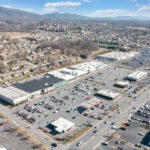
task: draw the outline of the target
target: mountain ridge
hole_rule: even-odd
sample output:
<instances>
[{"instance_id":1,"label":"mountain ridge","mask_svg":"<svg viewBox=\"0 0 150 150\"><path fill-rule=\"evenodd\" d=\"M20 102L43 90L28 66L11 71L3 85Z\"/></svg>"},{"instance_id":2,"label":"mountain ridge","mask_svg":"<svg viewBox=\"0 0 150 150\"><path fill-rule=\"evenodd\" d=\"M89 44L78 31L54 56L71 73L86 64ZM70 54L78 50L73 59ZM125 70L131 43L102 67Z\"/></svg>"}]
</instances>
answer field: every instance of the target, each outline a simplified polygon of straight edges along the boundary
<instances>
[{"instance_id":1,"label":"mountain ridge","mask_svg":"<svg viewBox=\"0 0 150 150\"><path fill-rule=\"evenodd\" d=\"M45 15L37 14L33 13L21 10L20 10L9 8L1 7L0 5L0 21L16 20L17 21L34 21L51 20L150 20L150 18L146 17L138 16L134 17L126 16L108 17L91 17L79 15L77 14L65 13L63 14L59 13L43 14Z\"/></svg>"}]
</instances>

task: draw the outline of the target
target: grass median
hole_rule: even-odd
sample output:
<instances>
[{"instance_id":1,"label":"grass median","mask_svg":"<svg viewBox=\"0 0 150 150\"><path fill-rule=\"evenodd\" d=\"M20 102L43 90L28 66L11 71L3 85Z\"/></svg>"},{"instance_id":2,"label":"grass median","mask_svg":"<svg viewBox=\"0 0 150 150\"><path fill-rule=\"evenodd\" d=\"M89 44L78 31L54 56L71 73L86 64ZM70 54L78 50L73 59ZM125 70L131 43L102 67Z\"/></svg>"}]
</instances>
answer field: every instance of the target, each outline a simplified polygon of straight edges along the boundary
<instances>
[{"instance_id":1,"label":"grass median","mask_svg":"<svg viewBox=\"0 0 150 150\"><path fill-rule=\"evenodd\" d=\"M1 112L0 113L0 118L7 118L7 116Z\"/></svg>"}]
</instances>

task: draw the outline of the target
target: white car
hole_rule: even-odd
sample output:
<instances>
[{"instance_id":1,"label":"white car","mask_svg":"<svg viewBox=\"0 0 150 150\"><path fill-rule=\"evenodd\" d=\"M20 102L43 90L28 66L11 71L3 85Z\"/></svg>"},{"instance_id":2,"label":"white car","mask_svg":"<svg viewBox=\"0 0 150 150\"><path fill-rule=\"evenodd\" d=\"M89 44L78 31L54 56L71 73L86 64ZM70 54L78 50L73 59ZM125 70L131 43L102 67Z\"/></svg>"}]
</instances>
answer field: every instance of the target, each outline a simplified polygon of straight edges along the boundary
<instances>
[{"instance_id":1,"label":"white car","mask_svg":"<svg viewBox=\"0 0 150 150\"><path fill-rule=\"evenodd\" d=\"M108 145L109 143L105 141L106 142L102 142L102 145Z\"/></svg>"},{"instance_id":2,"label":"white car","mask_svg":"<svg viewBox=\"0 0 150 150\"><path fill-rule=\"evenodd\" d=\"M82 142L81 140L80 142L75 145L79 146L83 143Z\"/></svg>"},{"instance_id":3,"label":"white car","mask_svg":"<svg viewBox=\"0 0 150 150\"><path fill-rule=\"evenodd\" d=\"M112 126L111 128L116 130L117 129L116 126Z\"/></svg>"},{"instance_id":4,"label":"white car","mask_svg":"<svg viewBox=\"0 0 150 150\"><path fill-rule=\"evenodd\" d=\"M108 121L103 122L106 124L107 124L110 122Z\"/></svg>"},{"instance_id":5,"label":"white car","mask_svg":"<svg viewBox=\"0 0 150 150\"><path fill-rule=\"evenodd\" d=\"M140 132L137 134L140 136L144 136L144 133Z\"/></svg>"}]
</instances>

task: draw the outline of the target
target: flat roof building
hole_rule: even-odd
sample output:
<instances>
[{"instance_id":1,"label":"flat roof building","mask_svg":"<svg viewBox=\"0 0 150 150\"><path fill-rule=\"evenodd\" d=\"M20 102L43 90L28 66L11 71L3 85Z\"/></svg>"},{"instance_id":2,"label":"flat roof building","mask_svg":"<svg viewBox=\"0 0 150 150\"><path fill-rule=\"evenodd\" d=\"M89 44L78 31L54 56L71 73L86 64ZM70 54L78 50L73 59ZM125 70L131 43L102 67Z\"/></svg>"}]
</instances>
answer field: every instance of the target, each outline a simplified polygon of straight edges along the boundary
<instances>
[{"instance_id":1,"label":"flat roof building","mask_svg":"<svg viewBox=\"0 0 150 150\"><path fill-rule=\"evenodd\" d=\"M131 84L127 81L120 81L116 83L113 85L120 88L126 88Z\"/></svg>"},{"instance_id":2,"label":"flat roof building","mask_svg":"<svg viewBox=\"0 0 150 150\"><path fill-rule=\"evenodd\" d=\"M147 72L141 71L137 71L127 76L127 79L131 81L138 81L147 76Z\"/></svg>"},{"instance_id":3,"label":"flat roof building","mask_svg":"<svg viewBox=\"0 0 150 150\"><path fill-rule=\"evenodd\" d=\"M12 84L11 86L1 87L0 88L0 98L5 101L13 105L17 104L34 96L43 92L50 91L54 89L56 87L60 86L65 83L65 80L55 77L51 75L46 75L44 76L30 80L24 82L16 83Z\"/></svg>"},{"instance_id":4,"label":"flat roof building","mask_svg":"<svg viewBox=\"0 0 150 150\"><path fill-rule=\"evenodd\" d=\"M43 90L47 88L56 84L57 83L64 81L64 80L57 77L55 77L52 75L46 75L39 78L36 78L32 80L26 81L25 82L12 84L12 86L13 86L22 90L26 92L31 93Z\"/></svg>"},{"instance_id":5,"label":"flat roof building","mask_svg":"<svg viewBox=\"0 0 150 150\"><path fill-rule=\"evenodd\" d=\"M121 96L121 94L110 90L108 89L103 89L105 90L100 90L97 94L105 98L107 98L113 100Z\"/></svg>"},{"instance_id":6,"label":"flat roof building","mask_svg":"<svg viewBox=\"0 0 150 150\"><path fill-rule=\"evenodd\" d=\"M0 98L13 105L17 104L27 99L30 95L30 93L24 91L19 89L12 86L8 86L10 87L0 87Z\"/></svg>"},{"instance_id":7,"label":"flat roof building","mask_svg":"<svg viewBox=\"0 0 150 150\"><path fill-rule=\"evenodd\" d=\"M90 109L97 105L103 101L105 100L102 99L94 98L86 102L81 104L81 106L85 108Z\"/></svg>"},{"instance_id":8,"label":"flat roof building","mask_svg":"<svg viewBox=\"0 0 150 150\"><path fill-rule=\"evenodd\" d=\"M50 126L51 124L55 129L56 131L60 133L64 132L68 132L70 130L74 127L75 127L75 123L72 122L65 119L61 117L61 118L58 119L52 122L51 122Z\"/></svg>"},{"instance_id":9,"label":"flat roof building","mask_svg":"<svg viewBox=\"0 0 150 150\"><path fill-rule=\"evenodd\" d=\"M107 67L108 65L102 62L98 61L90 61L92 62L87 62L71 66L70 67L64 68L50 72L48 72L48 74L53 75L55 77L62 78L60 79L67 80L71 80L79 77L88 73L93 72L99 69L103 69Z\"/></svg>"},{"instance_id":10,"label":"flat roof building","mask_svg":"<svg viewBox=\"0 0 150 150\"><path fill-rule=\"evenodd\" d=\"M8 150L6 148L0 145L0 150Z\"/></svg>"},{"instance_id":11,"label":"flat roof building","mask_svg":"<svg viewBox=\"0 0 150 150\"><path fill-rule=\"evenodd\" d=\"M50 72L49 72L43 76L37 77L36 77L33 79L22 82L15 83L13 84L9 87L2 87L1 91L0 92L0 98L4 100L13 105L14 105L23 101L30 97L34 97L34 96L39 94L48 92L53 90L58 87L67 83L69 82L67 81L75 80L76 78L86 74L90 72L96 71L96 70L105 68L108 65L99 61L90 61L92 62L88 62L75 65Z\"/></svg>"}]
</instances>

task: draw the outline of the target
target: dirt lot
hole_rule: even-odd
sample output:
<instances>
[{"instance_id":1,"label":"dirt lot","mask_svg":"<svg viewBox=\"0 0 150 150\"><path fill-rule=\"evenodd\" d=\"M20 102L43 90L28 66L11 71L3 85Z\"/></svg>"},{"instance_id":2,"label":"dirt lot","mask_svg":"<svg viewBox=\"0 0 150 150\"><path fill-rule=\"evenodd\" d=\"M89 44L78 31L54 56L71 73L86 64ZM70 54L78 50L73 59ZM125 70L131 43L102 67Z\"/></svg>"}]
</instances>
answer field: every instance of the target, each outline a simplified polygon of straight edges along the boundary
<instances>
[{"instance_id":1,"label":"dirt lot","mask_svg":"<svg viewBox=\"0 0 150 150\"><path fill-rule=\"evenodd\" d=\"M24 37L28 37L32 36L30 37L35 36L41 36L39 34L33 35L29 33L15 32L8 32L4 34L10 37L9 38L13 40L14 39L16 39Z\"/></svg>"}]
</instances>

